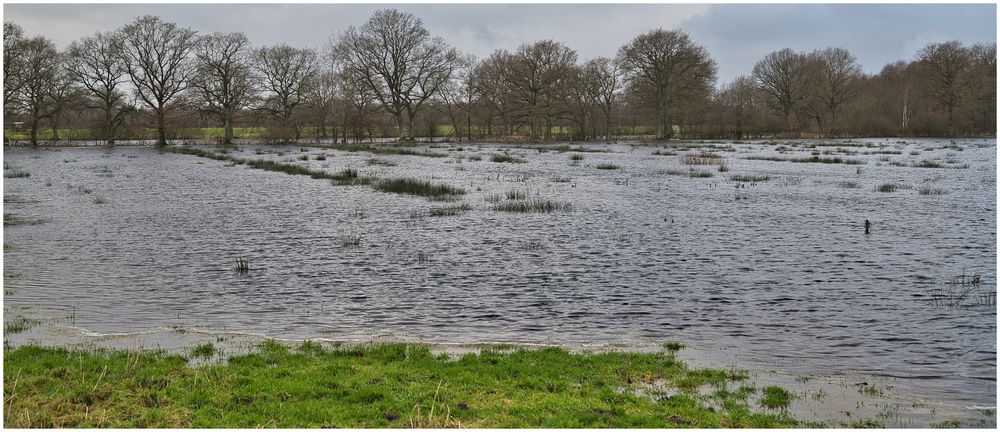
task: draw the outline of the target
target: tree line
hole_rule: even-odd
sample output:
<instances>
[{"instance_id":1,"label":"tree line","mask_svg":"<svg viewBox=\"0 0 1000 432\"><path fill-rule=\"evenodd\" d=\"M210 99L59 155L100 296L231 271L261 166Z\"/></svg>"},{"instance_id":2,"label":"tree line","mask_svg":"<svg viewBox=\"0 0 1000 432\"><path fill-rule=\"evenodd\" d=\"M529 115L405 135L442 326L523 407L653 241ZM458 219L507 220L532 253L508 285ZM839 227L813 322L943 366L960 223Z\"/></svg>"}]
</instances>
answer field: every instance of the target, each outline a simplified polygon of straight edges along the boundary
<instances>
[{"instance_id":1,"label":"tree line","mask_svg":"<svg viewBox=\"0 0 1000 432\"><path fill-rule=\"evenodd\" d=\"M4 124L28 131L31 143L36 145L41 127L50 127L52 138L58 140L60 126L90 130L90 137L114 144L117 139L142 137L152 127L161 146L187 128L222 127L222 142L232 144L240 127L263 127L268 138L293 142L308 129L313 137L344 141L393 136L403 141L435 135L443 129L450 140L507 138L588 140L643 135L658 138L852 136L947 136L996 135L996 44L931 43L919 50L914 60L888 64L877 74L864 74L855 56L845 49L832 47L804 53L785 48L765 55L748 74L717 86L717 65L706 49L681 31L658 29L639 35L622 46L614 57L598 57L581 62L576 51L552 39L525 44L512 51L498 49L482 60L462 53L428 31L418 17L392 9L376 11L367 22L334 35L324 49L300 48L282 44L254 48L244 33L201 33L146 15L121 28L80 38L61 51L45 36L28 37L17 23L4 22Z\"/></svg>"}]
</instances>

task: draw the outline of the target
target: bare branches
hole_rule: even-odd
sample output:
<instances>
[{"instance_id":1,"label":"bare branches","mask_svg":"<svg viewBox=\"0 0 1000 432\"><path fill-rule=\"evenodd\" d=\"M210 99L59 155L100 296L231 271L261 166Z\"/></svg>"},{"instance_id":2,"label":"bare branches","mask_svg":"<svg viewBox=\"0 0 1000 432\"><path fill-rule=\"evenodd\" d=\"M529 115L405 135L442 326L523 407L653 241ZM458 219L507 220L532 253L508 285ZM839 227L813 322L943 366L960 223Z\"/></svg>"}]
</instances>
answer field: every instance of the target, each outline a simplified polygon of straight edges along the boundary
<instances>
[{"instance_id":1,"label":"bare branches","mask_svg":"<svg viewBox=\"0 0 1000 432\"><path fill-rule=\"evenodd\" d=\"M243 33L233 33L225 34L216 32L199 38L194 50L196 62L195 70L190 83L201 109L216 114L222 120L225 131L224 144L231 144L233 139L233 128L232 121L234 113L249 106L254 96L254 80L250 63L250 42Z\"/></svg>"},{"instance_id":2,"label":"bare branches","mask_svg":"<svg viewBox=\"0 0 1000 432\"><path fill-rule=\"evenodd\" d=\"M261 77L262 103L259 108L280 121L283 127L292 129L296 140L299 135L299 125L293 121L293 116L298 108L308 100L315 76L318 70L317 53L311 49L300 49L283 44L254 50L254 67Z\"/></svg>"}]
</instances>

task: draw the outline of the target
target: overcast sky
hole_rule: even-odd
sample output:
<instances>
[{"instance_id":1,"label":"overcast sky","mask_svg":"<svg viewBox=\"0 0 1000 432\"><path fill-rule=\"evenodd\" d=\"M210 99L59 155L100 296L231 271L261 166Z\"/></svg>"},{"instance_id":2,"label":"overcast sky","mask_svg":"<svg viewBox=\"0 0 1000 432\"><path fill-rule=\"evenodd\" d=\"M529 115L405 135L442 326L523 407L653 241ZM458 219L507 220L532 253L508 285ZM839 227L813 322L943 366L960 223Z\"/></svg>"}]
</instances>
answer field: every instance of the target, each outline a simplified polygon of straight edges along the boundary
<instances>
[{"instance_id":1,"label":"overcast sky","mask_svg":"<svg viewBox=\"0 0 1000 432\"><path fill-rule=\"evenodd\" d=\"M515 49L519 44L550 38L577 50L582 61L597 56L614 56L620 46L641 33L658 27L687 31L696 42L705 46L718 64L720 83L750 72L755 62L770 51L786 47L804 51L833 46L845 47L855 54L867 73L876 73L888 62L913 59L917 49L929 42L959 40L968 43L996 41L996 4L963 5L905 4L876 5L828 4L711 5L707 4L656 5L542 4L404 4L392 6L419 16L432 34L441 36L457 48L481 58L498 48ZM289 5L243 4L104 5L90 4L4 4L4 18L22 25L28 35L44 34L62 48L81 36L120 27L142 14L152 14L202 32L245 32L256 46L285 42L295 46L323 48L331 36L351 25L361 25L381 5L367 4L337 5L307 4Z\"/></svg>"}]
</instances>

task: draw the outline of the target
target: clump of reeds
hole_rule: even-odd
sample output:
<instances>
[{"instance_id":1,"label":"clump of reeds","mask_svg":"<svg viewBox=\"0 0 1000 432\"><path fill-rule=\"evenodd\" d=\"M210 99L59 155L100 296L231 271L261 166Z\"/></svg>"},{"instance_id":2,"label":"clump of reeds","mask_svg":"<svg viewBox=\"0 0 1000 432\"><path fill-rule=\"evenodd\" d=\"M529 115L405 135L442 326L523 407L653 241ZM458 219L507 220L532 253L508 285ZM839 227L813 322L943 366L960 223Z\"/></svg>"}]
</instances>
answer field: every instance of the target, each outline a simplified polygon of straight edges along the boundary
<instances>
[{"instance_id":1,"label":"clump of reeds","mask_svg":"<svg viewBox=\"0 0 1000 432\"><path fill-rule=\"evenodd\" d=\"M360 246L362 239L361 235L356 234L352 233L348 233L341 237L341 243L342 247L347 248L355 248Z\"/></svg>"},{"instance_id":2,"label":"clump of reeds","mask_svg":"<svg viewBox=\"0 0 1000 432\"><path fill-rule=\"evenodd\" d=\"M898 185L892 183L885 183L876 187L876 191L880 192L889 193L897 191Z\"/></svg>"},{"instance_id":3,"label":"clump of reeds","mask_svg":"<svg viewBox=\"0 0 1000 432\"><path fill-rule=\"evenodd\" d=\"M505 201L497 204L492 208L497 211L520 213L550 213L556 211L570 211L572 207L569 203L559 203L554 201L538 198L519 201Z\"/></svg>"},{"instance_id":4,"label":"clump of reeds","mask_svg":"<svg viewBox=\"0 0 1000 432\"><path fill-rule=\"evenodd\" d=\"M434 184L424 181L406 178L394 178L377 181L373 184L374 188L380 191L420 196L432 198L447 198L465 194L464 189L442 184Z\"/></svg>"},{"instance_id":5,"label":"clump of reeds","mask_svg":"<svg viewBox=\"0 0 1000 432\"><path fill-rule=\"evenodd\" d=\"M919 162L914 164L913 167L926 168L944 168L945 166L938 162L924 159Z\"/></svg>"},{"instance_id":6,"label":"clump of reeds","mask_svg":"<svg viewBox=\"0 0 1000 432\"><path fill-rule=\"evenodd\" d=\"M841 188L850 189L860 188L859 184L857 182L851 181L840 181L842 182L837 182L836 185Z\"/></svg>"},{"instance_id":7,"label":"clump of reeds","mask_svg":"<svg viewBox=\"0 0 1000 432\"><path fill-rule=\"evenodd\" d=\"M514 189L506 192L506 199L511 200L523 200L527 198L527 193L528 192Z\"/></svg>"},{"instance_id":8,"label":"clump of reeds","mask_svg":"<svg viewBox=\"0 0 1000 432\"><path fill-rule=\"evenodd\" d=\"M440 207L435 207L430 209L428 214L435 217L448 216L455 216L463 213L472 209L471 205L466 203L462 203L462 204L450 206Z\"/></svg>"},{"instance_id":9,"label":"clump of reeds","mask_svg":"<svg viewBox=\"0 0 1000 432\"><path fill-rule=\"evenodd\" d=\"M767 181L771 179L769 175L748 175L738 174L730 176L730 180L737 182L744 182L751 183Z\"/></svg>"},{"instance_id":10,"label":"clump of reeds","mask_svg":"<svg viewBox=\"0 0 1000 432\"><path fill-rule=\"evenodd\" d=\"M233 269L236 273L245 275L249 273L250 269L250 263L248 259L244 257L238 257L234 259Z\"/></svg>"},{"instance_id":11,"label":"clump of reeds","mask_svg":"<svg viewBox=\"0 0 1000 432\"><path fill-rule=\"evenodd\" d=\"M98 196L94 196L93 200L93 204L98 205L102 204L106 204L108 201L104 197Z\"/></svg>"},{"instance_id":12,"label":"clump of reeds","mask_svg":"<svg viewBox=\"0 0 1000 432\"><path fill-rule=\"evenodd\" d=\"M927 187L920 187L917 192L921 195L943 195L947 193L946 189Z\"/></svg>"},{"instance_id":13,"label":"clump of reeds","mask_svg":"<svg viewBox=\"0 0 1000 432\"><path fill-rule=\"evenodd\" d=\"M5 169L4 174L4 178L25 178L30 177L30 172L16 167L12 167L8 169Z\"/></svg>"},{"instance_id":14,"label":"clump of reeds","mask_svg":"<svg viewBox=\"0 0 1000 432\"><path fill-rule=\"evenodd\" d=\"M584 159L584 155L580 154L574 154L570 155L570 160L573 161L580 161Z\"/></svg>"},{"instance_id":15,"label":"clump of reeds","mask_svg":"<svg viewBox=\"0 0 1000 432\"><path fill-rule=\"evenodd\" d=\"M715 153L702 151L700 154L696 155L690 154L686 154L681 158L681 162L686 165L722 165L727 163L725 157Z\"/></svg>"},{"instance_id":16,"label":"clump of reeds","mask_svg":"<svg viewBox=\"0 0 1000 432\"><path fill-rule=\"evenodd\" d=\"M508 154L499 153L491 155L491 161L498 163L524 163L524 160Z\"/></svg>"},{"instance_id":17,"label":"clump of reeds","mask_svg":"<svg viewBox=\"0 0 1000 432\"><path fill-rule=\"evenodd\" d=\"M620 168L620 166L615 164L607 163L600 163L594 166L598 169L605 170L616 170Z\"/></svg>"},{"instance_id":18,"label":"clump of reeds","mask_svg":"<svg viewBox=\"0 0 1000 432\"><path fill-rule=\"evenodd\" d=\"M366 160L368 165L391 166L398 166L395 162L385 159L379 158L370 158Z\"/></svg>"}]
</instances>

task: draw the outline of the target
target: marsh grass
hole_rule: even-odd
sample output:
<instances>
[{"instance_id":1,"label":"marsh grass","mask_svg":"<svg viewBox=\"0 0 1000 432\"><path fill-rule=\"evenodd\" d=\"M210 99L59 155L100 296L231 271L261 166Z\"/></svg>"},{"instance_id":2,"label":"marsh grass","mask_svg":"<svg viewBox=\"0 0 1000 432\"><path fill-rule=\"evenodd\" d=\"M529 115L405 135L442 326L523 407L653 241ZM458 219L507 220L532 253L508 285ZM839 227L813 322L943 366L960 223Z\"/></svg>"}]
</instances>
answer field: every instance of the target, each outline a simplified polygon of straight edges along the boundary
<instances>
[{"instance_id":1,"label":"marsh grass","mask_svg":"<svg viewBox=\"0 0 1000 432\"><path fill-rule=\"evenodd\" d=\"M202 344L197 345L193 348L191 352L193 357L206 359L211 357L215 354L217 350L215 346L211 342L207 342Z\"/></svg>"},{"instance_id":2,"label":"marsh grass","mask_svg":"<svg viewBox=\"0 0 1000 432\"><path fill-rule=\"evenodd\" d=\"M559 211L571 211L572 207L569 203L562 203L540 198L532 198L527 200L515 201L504 201L493 206L494 210L499 211L517 213L549 213Z\"/></svg>"},{"instance_id":3,"label":"marsh grass","mask_svg":"<svg viewBox=\"0 0 1000 432\"><path fill-rule=\"evenodd\" d=\"M355 248L360 247L362 240L362 236L358 234L352 233L348 233L341 236L341 246L344 248Z\"/></svg>"},{"instance_id":4,"label":"marsh grass","mask_svg":"<svg viewBox=\"0 0 1000 432\"><path fill-rule=\"evenodd\" d=\"M947 190L940 188L935 188L926 186L918 188L919 195L942 195L947 194Z\"/></svg>"},{"instance_id":5,"label":"marsh grass","mask_svg":"<svg viewBox=\"0 0 1000 432\"><path fill-rule=\"evenodd\" d=\"M756 183L759 182L769 181L772 178L768 175L746 175L738 174L730 176L730 180L736 182Z\"/></svg>"},{"instance_id":6,"label":"marsh grass","mask_svg":"<svg viewBox=\"0 0 1000 432\"><path fill-rule=\"evenodd\" d=\"M374 166L376 165L381 166L385 166L389 167L396 166L398 165L394 162L386 159L378 158L370 158L366 160L367 165Z\"/></svg>"},{"instance_id":7,"label":"marsh grass","mask_svg":"<svg viewBox=\"0 0 1000 432\"><path fill-rule=\"evenodd\" d=\"M778 386L768 386L763 388L762 393L762 397L760 401L761 406L770 409L786 409L790 404L794 396L787 390Z\"/></svg>"},{"instance_id":8,"label":"marsh grass","mask_svg":"<svg viewBox=\"0 0 1000 432\"><path fill-rule=\"evenodd\" d=\"M15 334L24 332L40 324L39 320L21 317L18 317L4 324L4 334Z\"/></svg>"},{"instance_id":9,"label":"marsh grass","mask_svg":"<svg viewBox=\"0 0 1000 432\"><path fill-rule=\"evenodd\" d=\"M595 165L595 168L602 170L615 170L620 169L620 166L615 164L609 163L600 163Z\"/></svg>"},{"instance_id":10,"label":"marsh grass","mask_svg":"<svg viewBox=\"0 0 1000 432\"><path fill-rule=\"evenodd\" d=\"M568 158L572 161L581 161L584 159L584 155L580 154L573 154Z\"/></svg>"},{"instance_id":11,"label":"marsh grass","mask_svg":"<svg viewBox=\"0 0 1000 432\"><path fill-rule=\"evenodd\" d=\"M699 155L690 154L686 154L681 157L681 163L685 165L723 165L727 163L726 158L716 153L702 151Z\"/></svg>"},{"instance_id":12,"label":"marsh grass","mask_svg":"<svg viewBox=\"0 0 1000 432\"><path fill-rule=\"evenodd\" d=\"M837 186L841 188L848 189L853 189L860 188L860 186L857 182L851 181L841 181L836 183Z\"/></svg>"},{"instance_id":13,"label":"marsh grass","mask_svg":"<svg viewBox=\"0 0 1000 432\"><path fill-rule=\"evenodd\" d=\"M86 351L28 346L17 348L4 347L4 369L12 387L5 394L5 427L243 428L260 427L297 428L342 427L353 428L398 428L410 426L501 428L601 428L629 427L662 428L681 426L696 428L742 427L759 428L794 426L797 422L786 413L759 412L738 395L739 391L700 396L696 389L706 386L721 388L740 384L747 376L729 371L689 368L670 353L603 352L574 354L562 349L486 348L465 355L450 356L433 352L427 346L398 344L362 344L327 348L310 341L291 348L271 340L221 363L192 366L184 356L162 352ZM649 393L648 382L671 383L671 393L640 396L637 391Z\"/></svg>"},{"instance_id":14,"label":"marsh grass","mask_svg":"<svg viewBox=\"0 0 1000 432\"><path fill-rule=\"evenodd\" d=\"M879 192L887 193L891 193L896 191L898 187L898 185L894 183L883 183L885 184L878 185L875 190Z\"/></svg>"},{"instance_id":15,"label":"marsh grass","mask_svg":"<svg viewBox=\"0 0 1000 432\"><path fill-rule=\"evenodd\" d=\"M94 196L92 201L94 205L99 205L108 203L108 201L106 198L99 196Z\"/></svg>"},{"instance_id":16,"label":"marsh grass","mask_svg":"<svg viewBox=\"0 0 1000 432\"><path fill-rule=\"evenodd\" d=\"M500 163L522 163L527 162L524 160L508 154L499 153L491 154L491 162Z\"/></svg>"},{"instance_id":17,"label":"marsh grass","mask_svg":"<svg viewBox=\"0 0 1000 432\"><path fill-rule=\"evenodd\" d=\"M373 146L362 144L337 144L329 147L334 149L349 152L365 152L374 154L391 155L400 155L426 157L437 158L447 157L449 155L442 153L438 153L427 151L417 151L399 147L391 146Z\"/></svg>"},{"instance_id":18,"label":"marsh grass","mask_svg":"<svg viewBox=\"0 0 1000 432\"><path fill-rule=\"evenodd\" d=\"M945 168L945 165L935 161L924 159L917 163L914 163L913 166L919 168Z\"/></svg>"},{"instance_id":19,"label":"marsh grass","mask_svg":"<svg viewBox=\"0 0 1000 432\"><path fill-rule=\"evenodd\" d=\"M862 160L837 157L823 157L814 155L810 157L800 158L779 157L769 156L748 156L743 159L748 160L753 160L776 161L782 162L805 163L843 164L852 165L862 165L866 163Z\"/></svg>"},{"instance_id":20,"label":"marsh grass","mask_svg":"<svg viewBox=\"0 0 1000 432\"><path fill-rule=\"evenodd\" d=\"M316 155L314 159L317 161L325 161L327 158L328 157L324 154L318 154L320 155Z\"/></svg>"},{"instance_id":21,"label":"marsh grass","mask_svg":"<svg viewBox=\"0 0 1000 432\"><path fill-rule=\"evenodd\" d=\"M244 257L238 257L234 259L233 266L233 271L239 274L244 275L248 274L251 270L250 263L248 259Z\"/></svg>"},{"instance_id":22,"label":"marsh grass","mask_svg":"<svg viewBox=\"0 0 1000 432\"><path fill-rule=\"evenodd\" d=\"M377 190L384 192L413 195L431 198L442 198L447 199L465 194L465 190L448 185L440 184L435 184L425 181L407 178L393 178L375 181L372 186Z\"/></svg>"},{"instance_id":23,"label":"marsh grass","mask_svg":"<svg viewBox=\"0 0 1000 432\"><path fill-rule=\"evenodd\" d=\"M472 210L472 206L466 203L461 203L463 204L449 206L439 207L434 207L429 210L428 214L433 217L454 216L462 214L468 211Z\"/></svg>"},{"instance_id":24,"label":"marsh grass","mask_svg":"<svg viewBox=\"0 0 1000 432\"><path fill-rule=\"evenodd\" d=\"M26 178L30 177L30 172L19 168L4 169L4 178Z\"/></svg>"}]
</instances>

